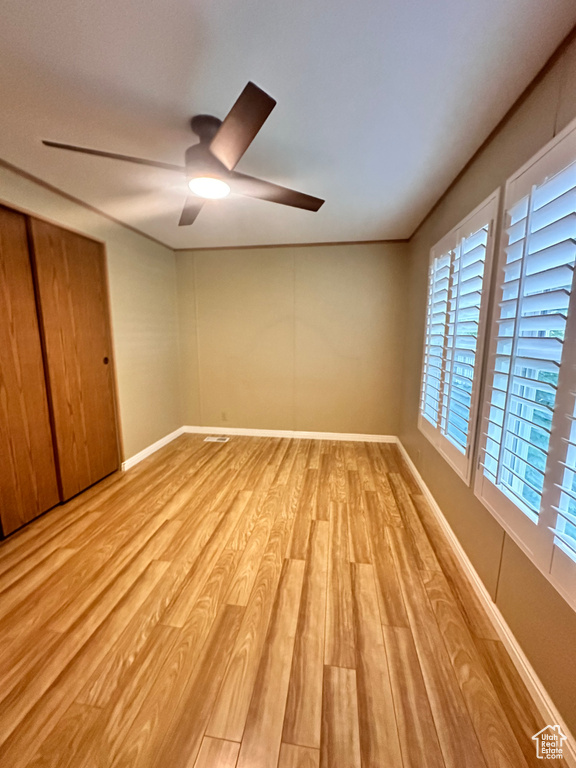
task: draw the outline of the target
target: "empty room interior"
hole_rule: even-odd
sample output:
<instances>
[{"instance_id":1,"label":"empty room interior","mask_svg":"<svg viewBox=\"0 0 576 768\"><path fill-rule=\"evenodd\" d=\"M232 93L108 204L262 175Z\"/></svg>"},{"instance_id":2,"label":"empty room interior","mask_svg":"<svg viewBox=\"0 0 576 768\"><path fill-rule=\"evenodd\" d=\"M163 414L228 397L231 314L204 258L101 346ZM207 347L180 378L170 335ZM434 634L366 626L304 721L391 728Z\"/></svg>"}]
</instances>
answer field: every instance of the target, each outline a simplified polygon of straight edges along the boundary
<instances>
[{"instance_id":1,"label":"empty room interior","mask_svg":"<svg viewBox=\"0 0 576 768\"><path fill-rule=\"evenodd\" d=\"M100 0L0 0L0 767L12 768L538 768L543 762L576 768L576 9L575 0L297 1Z\"/></svg>"}]
</instances>

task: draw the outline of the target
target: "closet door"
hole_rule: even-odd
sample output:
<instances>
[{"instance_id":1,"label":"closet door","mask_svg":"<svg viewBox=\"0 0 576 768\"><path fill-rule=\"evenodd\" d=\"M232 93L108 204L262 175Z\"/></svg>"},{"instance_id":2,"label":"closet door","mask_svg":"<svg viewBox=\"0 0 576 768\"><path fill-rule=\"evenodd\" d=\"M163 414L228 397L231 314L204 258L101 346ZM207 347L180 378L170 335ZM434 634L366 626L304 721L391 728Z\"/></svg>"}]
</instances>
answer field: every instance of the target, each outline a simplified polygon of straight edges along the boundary
<instances>
[{"instance_id":1,"label":"closet door","mask_svg":"<svg viewBox=\"0 0 576 768\"><path fill-rule=\"evenodd\" d=\"M104 250L100 244L46 222L31 219L33 254L44 344L62 497L64 501L119 468L119 457L114 392L112 357Z\"/></svg>"},{"instance_id":2,"label":"closet door","mask_svg":"<svg viewBox=\"0 0 576 768\"><path fill-rule=\"evenodd\" d=\"M52 439L46 395L46 388L33 282L28 249L25 217L0 207L0 518L5 536L56 504L59 500Z\"/></svg>"}]
</instances>

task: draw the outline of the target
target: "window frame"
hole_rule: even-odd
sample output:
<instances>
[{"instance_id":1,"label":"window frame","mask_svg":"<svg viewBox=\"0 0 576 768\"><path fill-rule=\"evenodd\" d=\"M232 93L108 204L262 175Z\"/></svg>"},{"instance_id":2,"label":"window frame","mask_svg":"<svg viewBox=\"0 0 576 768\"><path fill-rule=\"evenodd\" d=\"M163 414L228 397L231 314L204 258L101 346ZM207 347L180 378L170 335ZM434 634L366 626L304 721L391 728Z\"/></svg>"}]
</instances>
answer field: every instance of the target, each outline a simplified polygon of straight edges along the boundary
<instances>
[{"instance_id":1,"label":"window frame","mask_svg":"<svg viewBox=\"0 0 576 768\"><path fill-rule=\"evenodd\" d=\"M420 378L420 389L418 411L418 428L465 483L470 486L474 462L474 455L479 417L481 388L484 360L492 270L495 252L495 234L499 211L500 189L497 189L432 247L430 251L423 350ZM432 271L435 261L450 253L450 281L447 311L448 316L454 263L459 258L457 252L463 241L486 226L487 236L479 313L473 376L470 398L467 447L464 453L443 433L441 423L434 425L427 419L423 412L427 373L428 341L428 328L431 296L430 292ZM445 373L448 336L447 321L443 339L443 365ZM440 392L439 413L440 420L444 403L450 402Z\"/></svg>"},{"instance_id":2,"label":"window frame","mask_svg":"<svg viewBox=\"0 0 576 768\"><path fill-rule=\"evenodd\" d=\"M576 379L576 268L572 276L572 286L566 316L563 347L545 465L539 513L534 513L535 521L485 475L483 467L492 399L493 382L498 340L499 303L502 299L506 258L508 213L528 196L527 221L529 221L533 191L572 165L576 164L576 119L508 179L505 188L502 223L496 265L496 282L492 315L488 335L488 349L477 455L475 463L474 494L497 520L512 539L569 604L576 609L576 559L567 554L555 541L558 515L554 508L559 506L567 451L566 442L570 435L572 414L576 413L576 395L574 383Z\"/></svg>"}]
</instances>

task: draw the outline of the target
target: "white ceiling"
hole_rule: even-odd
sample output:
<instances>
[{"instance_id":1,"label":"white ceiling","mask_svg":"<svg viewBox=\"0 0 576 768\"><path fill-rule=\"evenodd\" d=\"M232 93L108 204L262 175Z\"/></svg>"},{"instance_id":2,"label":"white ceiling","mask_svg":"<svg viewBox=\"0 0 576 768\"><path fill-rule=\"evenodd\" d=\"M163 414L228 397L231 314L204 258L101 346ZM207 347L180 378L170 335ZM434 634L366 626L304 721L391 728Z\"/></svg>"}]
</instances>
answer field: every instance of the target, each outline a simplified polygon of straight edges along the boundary
<instances>
[{"instance_id":1,"label":"white ceiling","mask_svg":"<svg viewBox=\"0 0 576 768\"><path fill-rule=\"evenodd\" d=\"M387 239L407 237L576 22L575 0L261 0L101 0L97 2L0 0L0 157L175 248L233 245ZM180 164L186 147L195 141L187 122L199 111L223 117L249 79L277 98L278 104L237 169L327 199L318 214L235 196L208 204L191 228L176 226L187 189L178 174L45 148L39 141L44 138Z\"/></svg>"}]
</instances>

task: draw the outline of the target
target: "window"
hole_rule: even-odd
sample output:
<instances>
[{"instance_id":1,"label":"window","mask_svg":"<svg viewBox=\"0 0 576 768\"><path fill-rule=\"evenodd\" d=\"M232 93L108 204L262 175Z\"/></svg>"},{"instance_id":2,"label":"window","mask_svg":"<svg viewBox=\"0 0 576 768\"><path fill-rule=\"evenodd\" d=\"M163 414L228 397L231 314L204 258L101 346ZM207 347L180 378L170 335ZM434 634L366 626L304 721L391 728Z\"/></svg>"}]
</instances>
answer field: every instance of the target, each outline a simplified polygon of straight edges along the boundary
<instances>
[{"instance_id":1,"label":"window","mask_svg":"<svg viewBox=\"0 0 576 768\"><path fill-rule=\"evenodd\" d=\"M576 262L576 126L575 122L507 182L503 242L498 265L498 281L491 338L486 399L483 415L481 449L474 491L545 575L572 604L576 604L576 304L574 288L574 270Z\"/></svg>"},{"instance_id":2,"label":"window","mask_svg":"<svg viewBox=\"0 0 576 768\"><path fill-rule=\"evenodd\" d=\"M477 415L479 384L477 370L482 363L484 329L493 246L493 235L499 196L496 192L437 244L431 251L429 275L426 327L420 406L419 427L463 479L469 481Z\"/></svg>"}]
</instances>

